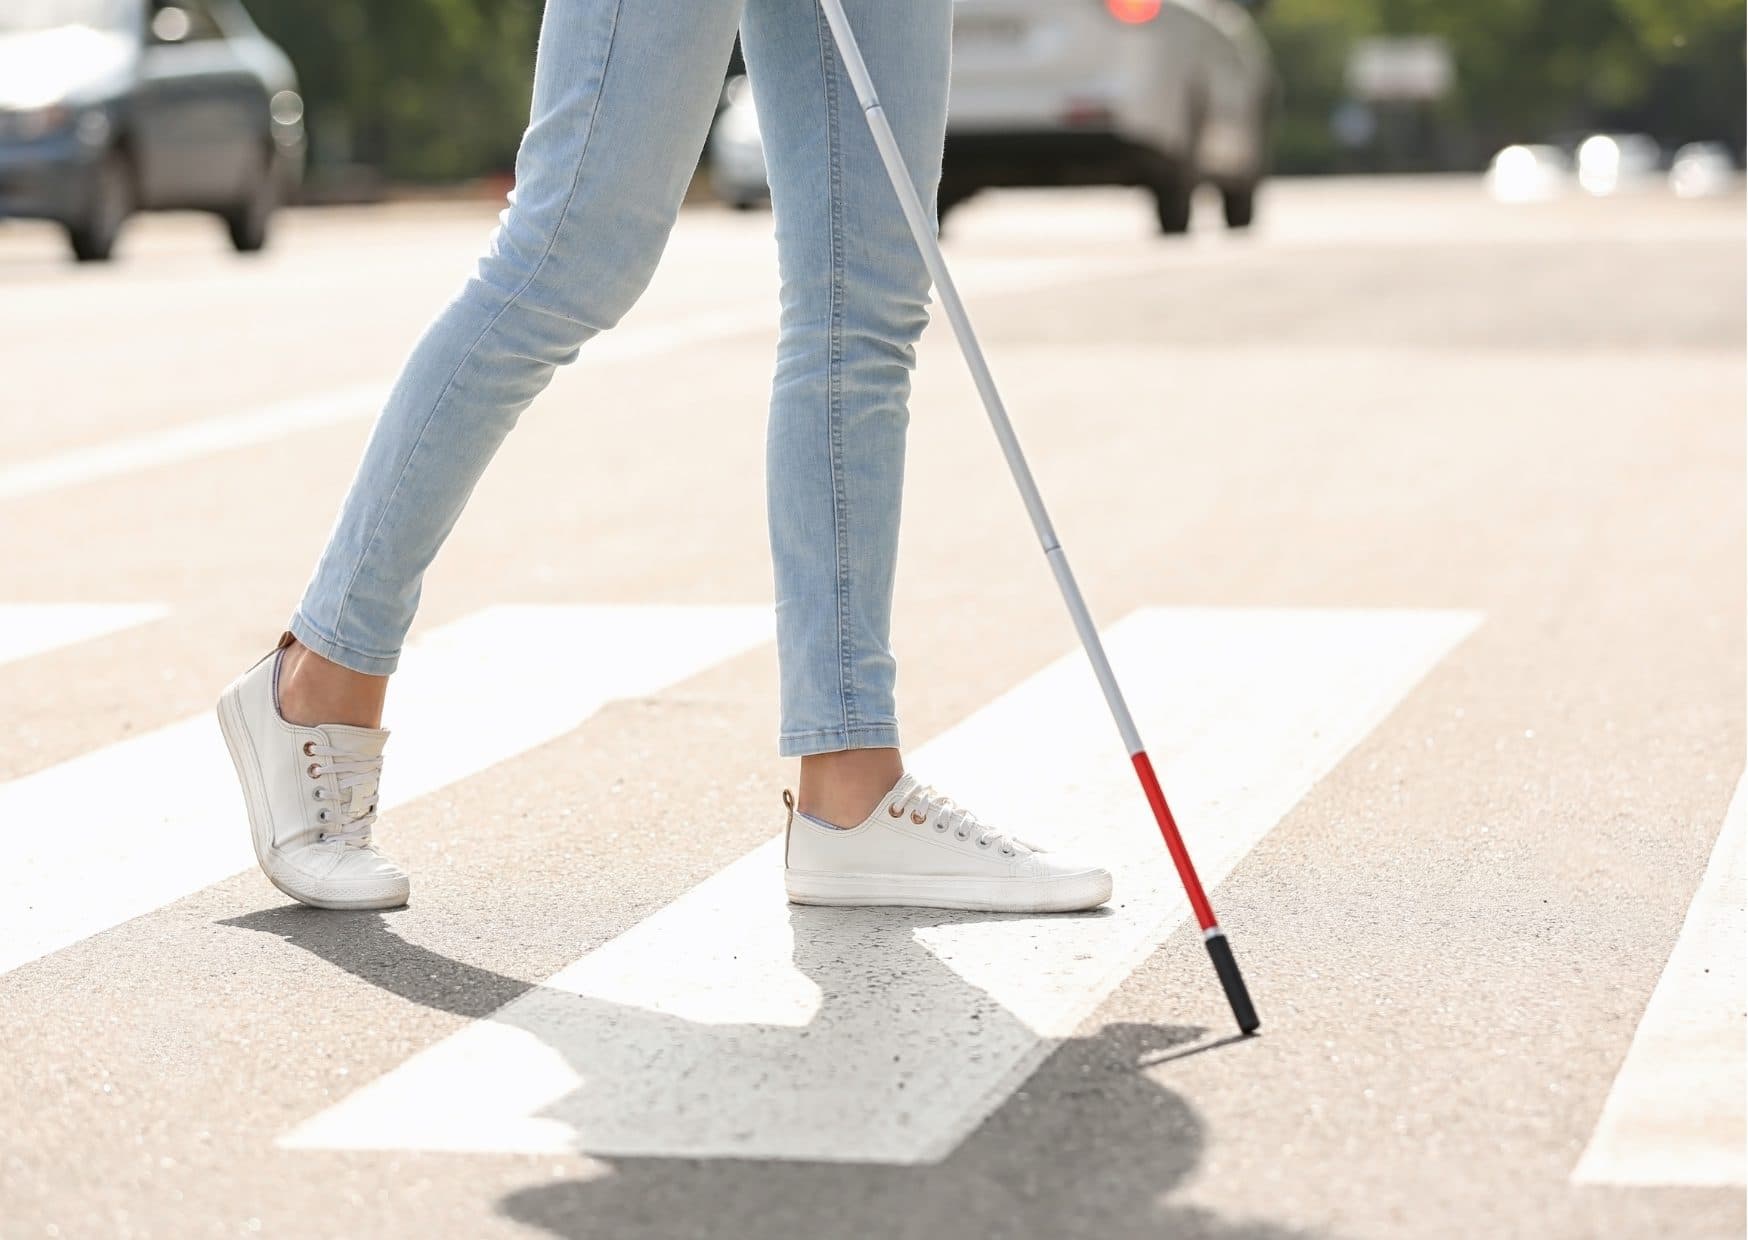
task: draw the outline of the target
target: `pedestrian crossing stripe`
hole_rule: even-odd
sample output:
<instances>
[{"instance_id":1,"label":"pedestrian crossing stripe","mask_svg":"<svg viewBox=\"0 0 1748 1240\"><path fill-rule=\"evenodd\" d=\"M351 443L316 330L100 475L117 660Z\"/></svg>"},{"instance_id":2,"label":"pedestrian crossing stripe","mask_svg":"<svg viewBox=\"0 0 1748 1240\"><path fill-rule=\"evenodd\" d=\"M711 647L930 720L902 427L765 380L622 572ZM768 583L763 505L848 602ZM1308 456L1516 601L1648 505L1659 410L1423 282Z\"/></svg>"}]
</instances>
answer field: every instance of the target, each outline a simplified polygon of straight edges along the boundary
<instances>
[{"instance_id":1,"label":"pedestrian crossing stripe","mask_svg":"<svg viewBox=\"0 0 1748 1240\"><path fill-rule=\"evenodd\" d=\"M156 621L169 615L169 607L156 604L109 605L105 604L12 604L0 604L0 664L17 661Z\"/></svg>"},{"instance_id":2,"label":"pedestrian crossing stripe","mask_svg":"<svg viewBox=\"0 0 1748 1240\"><path fill-rule=\"evenodd\" d=\"M503 1008L429 1048L283 1136L283 1147L923 1163L944 1159L1187 915L1185 899L1082 656L1059 660L909 756L908 765L1002 828L1092 854L1111 865L1118 885L1110 906L1090 915L1018 918L921 910L790 908L782 896L780 839L770 841ZM1177 807L1189 847L1209 884L1219 881L1481 618L1468 612L1145 609L1108 631L1109 653ZM1225 1020L1218 990L1208 989L1207 1018ZM1260 939L1232 925L1238 952Z\"/></svg>"},{"instance_id":3,"label":"pedestrian crossing stripe","mask_svg":"<svg viewBox=\"0 0 1748 1240\"><path fill-rule=\"evenodd\" d=\"M463 779L572 731L612 700L648 696L773 639L774 619L766 606L582 606L496 606L435 630L407 650L384 723L397 735L382 801L384 811ZM255 864L240 795L215 718L208 712L0 785L0 824L67 822L67 806L80 809L76 829L14 831L0 875L0 974L199 890Z\"/></svg>"},{"instance_id":4,"label":"pedestrian crossing stripe","mask_svg":"<svg viewBox=\"0 0 1748 1240\"><path fill-rule=\"evenodd\" d=\"M292 435L374 417L391 393L388 382L370 382L310 393L252 408L110 439L96 445L0 466L0 501L44 494L270 442ZM678 317L664 316L653 305L616 330L590 341L579 356L582 363L560 373L548 399L564 399L567 391L581 392L594 380L595 367L664 356L701 345L777 328L771 302L763 300ZM1131 273L1134 264L1108 260L1000 259L971 265L965 285L988 294L1031 291L1105 274Z\"/></svg>"},{"instance_id":5,"label":"pedestrian crossing stripe","mask_svg":"<svg viewBox=\"0 0 1748 1240\"><path fill-rule=\"evenodd\" d=\"M1748 786L1747 776L1738 784L1700 886L1607 1099L1594 1134L1571 1177L1578 1183L1653 1186L1744 1186L1748 1181L1748 1059L1743 1042L1748 1029L1744 945L1748 938Z\"/></svg>"},{"instance_id":6,"label":"pedestrian crossing stripe","mask_svg":"<svg viewBox=\"0 0 1748 1240\"><path fill-rule=\"evenodd\" d=\"M22 498L199 458L369 416L387 395L387 385L367 384L284 400L260 407L111 439L99 444L0 467L0 500Z\"/></svg>"}]
</instances>

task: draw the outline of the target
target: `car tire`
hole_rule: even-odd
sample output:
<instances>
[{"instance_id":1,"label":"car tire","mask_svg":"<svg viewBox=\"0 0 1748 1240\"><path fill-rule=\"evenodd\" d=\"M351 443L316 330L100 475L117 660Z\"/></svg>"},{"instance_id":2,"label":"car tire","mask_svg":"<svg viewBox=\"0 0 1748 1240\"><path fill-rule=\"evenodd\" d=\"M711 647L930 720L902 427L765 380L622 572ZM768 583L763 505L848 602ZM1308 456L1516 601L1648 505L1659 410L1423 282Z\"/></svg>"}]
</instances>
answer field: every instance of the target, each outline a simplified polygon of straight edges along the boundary
<instances>
[{"instance_id":1,"label":"car tire","mask_svg":"<svg viewBox=\"0 0 1748 1240\"><path fill-rule=\"evenodd\" d=\"M253 253L262 250L269 239L272 216L279 203L280 168L276 157L270 152L265 158L245 200L220 212L234 248L238 253Z\"/></svg>"},{"instance_id":2,"label":"car tire","mask_svg":"<svg viewBox=\"0 0 1748 1240\"><path fill-rule=\"evenodd\" d=\"M1241 230L1249 228L1254 221L1256 202L1257 186L1253 184L1235 189L1222 190L1223 215L1228 229Z\"/></svg>"},{"instance_id":3,"label":"car tire","mask_svg":"<svg viewBox=\"0 0 1748 1240\"><path fill-rule=\"evenodd\" d=\"M1207 111L1207 87L1202 84L1191 84L1185 97L1185 145L1176 155L1161 155L1155 164L1149 186L1154 196L1158 226L1163 235L1176 235L1188 233L1192 218L1195 193L1199 179L1199 158Z\"/></svg>"},{"instance_id":4,"label":"car tire","mask_svg":"<svg viewBox=\"0 0 1748 1240\"><path fill-rule=\"evenodd\" d=\"M1194 183L1193 179L1180 173L1161 177L1151 187L1155 202L1158 225L1162 234L1173 235L1186 233L1189 229L1193 213Z\"/></svg>"},{"instance_id":5,"label":"car tire","mask_svg":"<svg viewBox=\"0 0 1748 1240\"><path fill-rule=\"evenodd\" d=\"M109 261L121 229L135 208L132 170L127 158L117 149L106 154L95 173L92 196L80 218L67 222L66 230L74 258L81 263Z\"/></svg>"}]
</instances>

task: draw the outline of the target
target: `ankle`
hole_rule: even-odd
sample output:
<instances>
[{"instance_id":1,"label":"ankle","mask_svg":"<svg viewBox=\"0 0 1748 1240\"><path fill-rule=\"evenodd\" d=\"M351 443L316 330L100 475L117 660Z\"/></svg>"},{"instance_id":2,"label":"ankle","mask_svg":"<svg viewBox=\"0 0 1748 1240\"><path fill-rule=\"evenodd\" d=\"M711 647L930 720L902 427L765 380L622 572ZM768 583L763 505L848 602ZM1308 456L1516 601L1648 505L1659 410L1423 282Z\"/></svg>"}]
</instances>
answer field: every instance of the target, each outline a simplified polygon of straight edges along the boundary
<instances>
[{"instance_id":1,"label":"ankle","mask_svg":"<svg viewBox=\"0 0 1748 1240\"><path fill-rule=\"evenodd\" d=\"M282 651L278 679L278 702L280 713L288 722L302 726L340 724L371 728L380 728L388 678L356 672L330 661L294 640Z\"/></svg>"},{"instance_id":2,"label":"ankle","mask_svg":"<svg viewBox=\"0 0 1748 1240\"><path fill-rule=\"evenodd\" d=\"M805 756L801 759L797 809L808 816L838 827L854 827L865 820L904 774L901 752L895 748L846 750Z\"/></svg>"}]
</instances>

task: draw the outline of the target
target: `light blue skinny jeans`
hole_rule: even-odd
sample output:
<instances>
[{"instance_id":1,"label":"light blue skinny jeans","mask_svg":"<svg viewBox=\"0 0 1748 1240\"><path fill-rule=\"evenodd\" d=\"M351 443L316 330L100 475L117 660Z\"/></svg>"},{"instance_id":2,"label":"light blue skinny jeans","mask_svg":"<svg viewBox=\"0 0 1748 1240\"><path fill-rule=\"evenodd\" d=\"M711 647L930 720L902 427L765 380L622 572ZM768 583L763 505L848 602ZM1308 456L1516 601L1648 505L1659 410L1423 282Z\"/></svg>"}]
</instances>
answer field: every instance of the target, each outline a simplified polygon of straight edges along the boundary
<instances>
[{"instance_id":1,"label":"light blue skinny jeans","mask_svg":"<svg viewBox=\"0 0 1748 1240\"><path fill-rule=\"evenodd\" d=\"M780 670L779 752L787 756L898 744L890 626L913 347L925 324L929 282L816 0L549 0L540 36L531 119L516 160L516 188L476 272L420 339L383 408L337 523L289 628L308 648L345 667L379 676L392 672L419 600L422 578L497 448L529 404L590 337L615 325L641 294L656 268L707 133L738 24L769 164L781 277L781 329L767 433L767 484ZM849 0L848 11L914 181L928 203L939 185L950 49L951 0Z\"/></svg>"}]
</instances>

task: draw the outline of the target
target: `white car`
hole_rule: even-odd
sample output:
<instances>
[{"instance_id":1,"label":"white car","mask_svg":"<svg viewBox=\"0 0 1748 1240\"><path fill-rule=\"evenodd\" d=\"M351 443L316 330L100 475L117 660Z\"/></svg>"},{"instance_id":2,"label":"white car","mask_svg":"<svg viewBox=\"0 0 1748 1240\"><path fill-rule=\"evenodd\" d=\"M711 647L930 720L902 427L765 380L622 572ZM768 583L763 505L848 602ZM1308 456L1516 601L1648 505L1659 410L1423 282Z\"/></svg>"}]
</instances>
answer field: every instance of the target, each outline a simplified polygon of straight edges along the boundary
<instances>
[{"instance_id":1,"label":"white car","mask_svg":"<svg viewBox=\"0 0 1748 1240\"><path fill-rule=\"evenodd\" d=\"M1730 193L1736 182L1735 164L1728 147L1718 142L1693 142L1681 146L1674 154L1669 175L1670 188L1679 197L1687 198L1710 197Z\"/></svg>"},{"instance_id":2,"label":"white car","mask_svg":"<svg viewBox=\"0 0 1748 1240\"><path fill-rule=\"evenodd\" d=\"M1245 228L1253 219L1257 191L1267 169L1277 82L1268 48L1251 16L1260 0L956 0L952 76L945 161L939 204L941 214L986 186L1137 185L1152 193L1161 230L1175 234L1189 228L1194 189L1205 182L1221 191L1227 224ZM764 168L750 93L732 83L710 144L710 172L718 195L746 207L765 197Z\"/></svg>"},{"instance_id":3,"label":"white car","mask_svg":"<svg viewBox=\"0 0 1748 1240\"><path fill-rule=\"evenodd\" d=\"M1662 154L1655 140L1643 134L1594 134L1578 145L1576 156L1577 179L1583 189L1594 196L1603 197L1626 190L1647 187L1657 177Z\"/></svg>"},{"instance_id":4,"label":"white car","mask_svg":"<svg viewBox=\"0 0 1748 1240\"><path fill-rule=\"evenodd\" d=\"M1486 184L1494 200L1507 203L1544 202L1562 195L1573 181L1573 161L1562 148L1549 144L1515 144L1501 150L1493 157L1486 174Z\"/></svg>"},{"instance_id":5,"label":"white car","mask_svg":"<svg viewBox=\"0 0 1748 1240\"><path fill-rule=\"evenodd\" d=\"M711 190L721 200L738 209L749 209L768 200L769 190L758 120L748 79L740 74L727 79L722 102L708 140L706 162Z\"/></svg>"}]
</instances>

